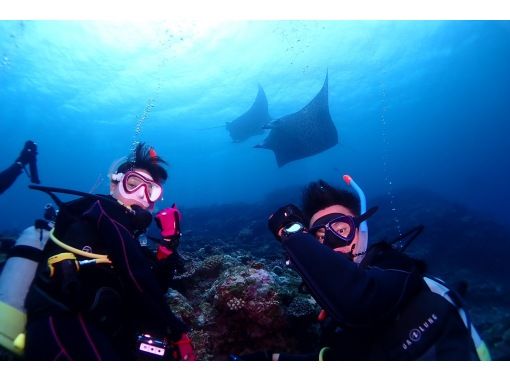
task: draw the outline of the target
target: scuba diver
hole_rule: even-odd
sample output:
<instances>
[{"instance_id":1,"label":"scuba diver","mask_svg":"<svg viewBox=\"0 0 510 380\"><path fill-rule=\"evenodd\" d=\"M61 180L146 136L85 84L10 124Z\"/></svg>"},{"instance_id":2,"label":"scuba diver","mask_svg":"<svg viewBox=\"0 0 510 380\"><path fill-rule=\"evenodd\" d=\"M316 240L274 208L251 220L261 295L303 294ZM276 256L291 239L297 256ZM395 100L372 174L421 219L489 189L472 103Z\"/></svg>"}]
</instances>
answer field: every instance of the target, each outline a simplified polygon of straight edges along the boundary
<instances>
[{"instance_id":1,"label":"scuba diver","mask_svg":"<svg viewBox=\"0 0 510 380\"><path fill-rule=\"evenodd\" d=\"M321 350L307 354L296 354L261 352L231 357L235 360L490 360L489 351L471 323L459 295L439 280L425 276L425 264L406 255L393 244L383 242L375 244L367 250L368 230L366 220L375 212L376 207L367 211L365 197L358 185L348 176L344 176L344 181L356 190L358 197L349 191L335 188L322 180L310 183L303 193L303 213L297 206L290 204L278 209L269 217L268 227L285 249L288 262L300 275L307 288L322 309L318 319L321 323Z\"/></svg>"},{"instance_id":2,"label":"scuba diver","mask_svg":"<svg viewBox=\"0 0 510 380\"><path fill-rule=\"evenodd\" d=\"M170 309L165 298L164 271L169 274L177 256L180 212L174 207L163 210L155 217L161 232L157 252L150 250L143 235L152 220L151 212L163 193L162 183L167 179L167 172L161 165L166 163L153 149L140 142L132 155L123 162L110 177L110 195L94 195L70 190L31 186L35 189L45 191L58 203L59 211L43 252L43 262L39 265L25 302L27 312L26 339L24 358L30 360L125 360L150 359L195 360L192 345L186 333L189 329ZM76 200L64 203L55 196L54 192L83 195Z\"/></svg>"},{"instance_id":3,"label":"scuba diver","mask_svg":"<svg viewBox=\"0 0 510 380\"><path fill-rule=\"evenodd\" d=\"M40 183L36 164L37 146L34 142L29 140L25 144L19 156L12 165L0 173L0 195L12 185L23 170L27 173L32 183ZM27 171L26 166L29 165L29 172Z\"/></svg>"}]
</instances>

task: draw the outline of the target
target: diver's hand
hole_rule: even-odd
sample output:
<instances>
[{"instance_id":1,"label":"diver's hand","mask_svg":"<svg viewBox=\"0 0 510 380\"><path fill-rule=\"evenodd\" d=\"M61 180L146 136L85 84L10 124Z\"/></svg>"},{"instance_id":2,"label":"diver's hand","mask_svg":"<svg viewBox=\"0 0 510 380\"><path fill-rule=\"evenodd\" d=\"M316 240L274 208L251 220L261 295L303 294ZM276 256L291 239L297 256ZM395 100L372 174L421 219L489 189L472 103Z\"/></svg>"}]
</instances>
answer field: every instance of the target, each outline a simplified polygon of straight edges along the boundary
<instances>
[{"instance_id":1,"label":"diver's hand","mask_svg":"<svg viewBox=\"0 0 510 380\"><path fill-rule=\"evenodd\" d=\"M155 220L157 225L160 230L161 238L157 253L157 259L162 260L170 256L177 248L179 244L181 235L180 222L182 217L181 213L174 204L172 207L163 209L157 213Z\"/></svg>"},{"instance_id":2,"label":"diver's hand","mask_svg":"<svg viewBox=\"0 0 510 380\"><path fill-rule=\"evenodd\" d=\"M270 215L268 221L268 227L278 241L281 241L281 230L285 227L293 223L298 222L304 225L306 224L304 215L298 207L292 204L289 204L280 208Z\"/></svg>"},{"instance_id":3,"label":"diver's hand","mask_svg":"<svg viewBox=\"0 0 510 380\"><path fill-rule=\"evenodd\" d=\"M34 160L37 154L37 146L34 142L29 140L25 144L23 149L20 153L19 157L15 161L19 163L23 166L27 165L30 162Z\"/></svg>"},{"instance_id":4,"label":"diver's hand","mask_svg":"<svg viewBox=\"0 0 510 380\"><path fill-rule=\"evenodd\" d=\"M158 212L155 218L157 226L160 230L160 233L163 238L167 238L172 237L181 233L180 228L180 224L182 217L180 210L178 210L174 203L173 207L166 208Z\"/></svg>"},{"instance_id":5,"label":"diver's hand","mask_svg":"<svg viewBox=\"0 0 510 380\"><path fill-rule=\"evenodd\" d=\"M194 352L191 340L186 333L183 333L179 340L171 342L173 347L174 347L176 355L176 360L187 361L193 361L197 360L196 355Z\"/></svg>"}]
</instances>

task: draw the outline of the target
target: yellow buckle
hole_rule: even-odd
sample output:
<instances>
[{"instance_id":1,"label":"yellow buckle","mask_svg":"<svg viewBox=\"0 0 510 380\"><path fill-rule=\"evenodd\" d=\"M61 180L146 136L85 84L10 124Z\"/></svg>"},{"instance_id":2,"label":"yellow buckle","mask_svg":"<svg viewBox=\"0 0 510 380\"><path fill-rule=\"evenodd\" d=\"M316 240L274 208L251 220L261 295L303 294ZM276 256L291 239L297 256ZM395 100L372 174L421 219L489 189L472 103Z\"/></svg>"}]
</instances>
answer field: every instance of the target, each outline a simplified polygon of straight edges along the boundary
<instances>
[{"instance_id":1,"label":"yellow buckle","mask_svg":"<svg viewBox=\"0 0 510 380\"><path fill-rule=\"evenodd\" d=\"M74 254L69 252L64 252L59 254L51 256L47 261L49 270L50 270L50 277L54 277L55 271L54 264L58 263L65 260L73 260L75 264L77 272L79 269L79 264Z\"/></svg>"}]
</instances>

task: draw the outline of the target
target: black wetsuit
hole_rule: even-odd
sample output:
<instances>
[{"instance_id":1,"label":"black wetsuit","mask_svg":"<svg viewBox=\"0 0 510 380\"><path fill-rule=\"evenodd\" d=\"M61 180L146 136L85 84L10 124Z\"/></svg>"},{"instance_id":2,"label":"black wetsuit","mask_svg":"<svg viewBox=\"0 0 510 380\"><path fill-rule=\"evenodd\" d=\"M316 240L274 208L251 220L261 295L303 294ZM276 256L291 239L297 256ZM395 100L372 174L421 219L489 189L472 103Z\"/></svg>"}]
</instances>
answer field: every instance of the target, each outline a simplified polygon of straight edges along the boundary
<instances>
[{"instance_id":1,"label":"black wetsuit","mask_svg":"<svg viewBox=\"0 0 510 380\"><path fill-rule=\"evenodd\" d=\"M0 194L2 193L10 187L15 181L20 174L21 174L22 168L16 161L15 163L14 163L6 169L4 171L0 172Z\"/></svg>"},{"instance_id":2,"label":"black wetsuit","mask_svg":"<svg viewBox=\"0 0 510 380\"><path fill-rule=\"evenodd\" d=\"M293 234L283 243L292 264L300 274L312 295L329 316L323 323L323 346L331 347L325 354L325 360L478 360L475 346L455 307L439 295L430 291L423 279L423 267L416 261L384 244L374 247L367 256L368 261L359 265L322 244L309 234ZM318 353L305 357L282 354L279 360L318 360Z\"/></svg>"},{"instance_id":3,"label":"black wetsuit","mask_svg":"<svg viewBox=\"0 0 510 380\"><path fill-rule=\"evenodd\" d=\"M145 333L177 340L187 327L171 312L165 298L165 281L158 281L156 271L164 278L162 268L169 272L172 265L169 261L158 261L150 258L138 241L133 230L131 216L124 207L115 202L82 198L61 208L56 222L55 235L59 240L75 248L108 255L113 264L97 264L81 265L77 272L73 261L64 261L54 265L55 271L52 277L46 262L49 257L67 251L49 240L44 249L45 259L39 268L26 300L27 316L27 329L25 357L30 360L123 360L136 358L136 334ZM77 256L80 261L86 258Z\"/></svg>"}]
</instances>

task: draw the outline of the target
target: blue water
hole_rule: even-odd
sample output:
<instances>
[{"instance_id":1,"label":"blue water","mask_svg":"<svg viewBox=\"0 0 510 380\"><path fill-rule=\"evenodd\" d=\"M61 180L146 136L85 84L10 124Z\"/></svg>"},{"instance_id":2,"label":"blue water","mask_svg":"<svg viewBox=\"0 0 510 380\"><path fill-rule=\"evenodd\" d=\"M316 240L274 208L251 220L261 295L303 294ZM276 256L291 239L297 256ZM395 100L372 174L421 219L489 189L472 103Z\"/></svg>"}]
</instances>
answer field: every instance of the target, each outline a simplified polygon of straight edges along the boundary
<instances>
[{"instance_id":1,"label":"blue water","mask_svg":"<svg viewBox=\"0 0 510 380\"><path fill-rule=\"evenodd\" d=\"M7 167L17 156L25 140L32 139L39 145L39 173L44 185L107 193L107 172L114 161L129 153L134 141L146 141L170 164L163 205L177 202L182 208L243 201L256 202L276 190L322 178L340 186L342 173L350 173L366 191L368 199L386 195L398 217L399 190L412 186L430 190L499 224L510 225L508 196L510 152L510 22L436 21L244 21L215 23L193 22L94 22L40 21L0 21L0 166ZM258 84L262 85L268 98L270 115L275 118L299 110L311 100L321 87L327 71L329 75L329 100L331 115L339 132L340 143L328 151L278 168L272 151L251 148L265 138L262 134L239 144L232 143L224 125L248 109L256 96ZM24 228L40 215L49 196L26 188L30 181L24 175L0 197L0 230Z\"/></svg>"}]
</instances>

